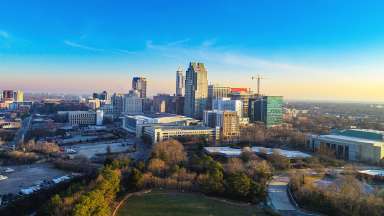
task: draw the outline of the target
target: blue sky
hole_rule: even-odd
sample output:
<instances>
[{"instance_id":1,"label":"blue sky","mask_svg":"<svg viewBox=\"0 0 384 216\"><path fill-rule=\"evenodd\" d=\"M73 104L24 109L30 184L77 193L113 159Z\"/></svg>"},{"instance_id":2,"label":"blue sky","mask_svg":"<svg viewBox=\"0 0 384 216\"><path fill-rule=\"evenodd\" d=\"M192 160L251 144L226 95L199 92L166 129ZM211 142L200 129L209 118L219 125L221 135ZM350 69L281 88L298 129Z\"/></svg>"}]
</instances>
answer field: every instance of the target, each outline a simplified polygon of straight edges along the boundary
<instances>
[{"instance_id":1,"label":"blue sky","mask_svg":"<svg viewBox=\"0 0 384 216\"><path fill-rule=\"evenodd\" d=\"M0 0L0 72L6 79L0 80L0 88L21 88L27 91L84 92L105 89L112 91L129 91L131 76L142 75L149 77L150 93L174 91L174 74L179 65L187 67L189 61L204 61L208 69L210 82L255 88L254 83L248 78L257 72L266 76L263 88L264 93L284 95L288 98L307 99L384 100L384 95L376 93L384 90L378 80L384 81L383 63L384 59L384 2L377 0L364 1L328 0L265 0L233 1L225 0L169 1L127 1L110 0L76 1L60 1L38 0L32 1L10 0ZM351 87L349 92L344 89Z\"/></svg>"}]
</instances>

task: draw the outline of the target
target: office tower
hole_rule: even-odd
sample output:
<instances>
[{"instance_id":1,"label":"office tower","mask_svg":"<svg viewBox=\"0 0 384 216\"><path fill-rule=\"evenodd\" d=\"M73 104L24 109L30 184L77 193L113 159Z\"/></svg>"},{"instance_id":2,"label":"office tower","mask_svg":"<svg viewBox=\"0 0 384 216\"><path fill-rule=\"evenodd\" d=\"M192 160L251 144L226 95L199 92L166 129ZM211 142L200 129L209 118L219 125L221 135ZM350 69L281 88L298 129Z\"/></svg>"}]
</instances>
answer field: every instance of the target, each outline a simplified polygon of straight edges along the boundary
<instances>
[{"instance_id":1,"label":"office tower","mask_svg":"<svg viewBox=\"0 0 384 216\"><path fill-rule=\"evenodd\" d=\"M228 142L237 142L239 139L240 134L239 125L239 119L238 114L234 111L224 111L214 110L204 111L204 124L209 127L216 128L220 128L220 138L221 142L227 143Z\"/></svg>"},{"instance_id":2,"label":"office tower","mask_svg":"<svg viewBox=\"0 0 384 216\"><path fill-rule=\"evenodd\" d=\"M12 90L4 90L3 93L3 101L14 101L14 91Z\"/></svg>"},{"instance_id":3,"label":"office tower","mask_svg":"<svg viewBox=\"0 0 384 216\"><path fill-rule=\"evenodd\" d=\"M23 102L24 100L24 92L20 90L16 90L18 91L14 91L13 100L17 102Z\"/></svg>"},{"instance_id":4,"label":"office tower","mask_svg":"<svg viewBox=\"0 0 384 216\"><path fill-rule=\"evenodd\" d=\"M168 94L159 94L153 97L153 108L154 112L169 112L169 108L172 98L172 96Z\"/></svg>"},{"instance_id":5,"label":"office tower","mask_svg":"<svg viewBox=\"0 0 384 216\"><path fill-rule=\"evenodd\" d=\"M129 93L129 94L124 95L123 102L123 112L127 114L138 114L143 113L143 98L139 97L140 93L136 90L131 90Z\"/></svg>"},{"instance_id":6,"label":"office tower","mask_svg":"<svg viewBox=\"0 0 384 216\"><path fill-rule=\"evenodd\" d=\"M242 112L242 116L243 118L247 118L249 117L248 113L249 109L248 110L249 99L256 98L256 94L252 93L249 89L243 88L232 88L230 93L229 96L232 100L240 100L242 103L243 108Z\"/></svg>"},{"instance_id":7,"label":"office tower","mask_svg":"<svg viewBox=\"0 0 384 216\"><path fill-rule=\"evenodd\" d=\"M208 96L207 109L211 110L212 108L212 104L213 100L221 98L228 97L231 91L231 88L226 86L215 85L211 84L212 85L208 85Z\"/></svg>"},{"instance_id":8,"label":"office tower","mask_svg":"<svg viewBox=\"0 0 384 216\"><path fill-rule=\"evenodd\" d=\"M169 112L174 114L183 115L184 115L184 97L180 96L173 96L171 102L169 106Z\"/></svg>"},{"instance_id":9,"label":"office tower","mask_svg":"<svg viewBox=\"0 0 384 216\"><path fill-rule=\"evenodd\" d=\"M183 115L184 101L184 97L180 96L172 96L168 94L159 94L153 97L153 111L156 112L163 112L175 114Z\"/></svg>"},{"instance_id":10,"label":"office tower","mask_svg":"<svg viewBox=\"0 0 384 216\"><path fill-rule=\"evenodd\" d=\"M113 94L111 98L113 113L113 118L117 119L118 118L120 117L123 111L123 101L124 95L122 94L117 93Z\"/></svg>"},{"instance_id":11,"label":"office tower","mask_svg":"<svg viewBox=\"0 0 384 216\"><path fill-rule=\"evenodd\" d=\"M283 117L283 97L281 96L264 96L254 99L250 99L249 102L249 106L250 122L258 122L256 121L264 122L265 126L268 128L278 125L280 125L284 122L282 121Z\"/></svg>"},{"instance_id":12,"label":"office tower","mask_svg":"<svg viewBox=\"0 0 384 216\"><path fill-rule=\"evenodd\" d=\"M147 86L147 79L143 77L134 77L132 81L132 88L133 90L137 90L139 93L139 97L142 98L146 98Z\"/></svg>"},{"instance_id":13,"label":"office tower","mask_svg":"<svg viewBox=\"0 0 384 216\"><path fill-rule=\"evenodd\" d=\"M111 98L108 92L104 90L103 92L99 93L93 93L92 98L95 100L99 100L103 103L101 104L110 104L111 100Z\"/></svg>"},{"instance_id":14,"label":"office tower","mask_svg":"<svg viewBox=\"0 0 384 216\"><path fill-rule=\"evenodd\" d=\"M185 81L182 68L180 66L176 72L176 96L183 96Z\"/></svg>"},{"instance_id":15,"label":"office tower","mask_svg":"<svg viewBox=\"0 0 384 216\"><path fill-rule=\"evenodd\" d=\"M207 71L203 63L191 62L187 71L186 72L185 92L184 113L185 115L193 118L202 119L203 115L203 112L206 108L207 103L208 91Z\"/></svg>"},{"instance_id":16,"label":"office tower","mask_svg":"<svg viewBox=\"0 0 384 216\"><path fill-rule=\"evenodd\" d=\"M231 100L230 98L224 97L222 98L218 98L213 100L212 105L212 110L229 111L234 111L238 113L239 118L243 118L242 117L243 108L241 100Z\"/></svg>"}]
</instances>

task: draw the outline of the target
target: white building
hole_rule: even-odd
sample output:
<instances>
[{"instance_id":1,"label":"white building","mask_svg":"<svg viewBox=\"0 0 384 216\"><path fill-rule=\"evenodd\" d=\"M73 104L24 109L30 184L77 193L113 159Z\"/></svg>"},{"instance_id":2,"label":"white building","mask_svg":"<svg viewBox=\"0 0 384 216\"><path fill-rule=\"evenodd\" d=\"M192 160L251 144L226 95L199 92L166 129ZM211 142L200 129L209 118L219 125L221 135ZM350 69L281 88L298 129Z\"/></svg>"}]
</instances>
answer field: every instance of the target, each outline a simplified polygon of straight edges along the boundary
<instances>
[{"instance_id":1,"label":"white building","mask_svg":"<svg viewBox=\"0 0 384 216\"><path fill-rule=\"evenodd\" d=\"M216 134L220 133L217 129L201 126L164 126L156 125L158 126L145 127L144 130L144 136L148 137L151 141L153 143L157 143L166 140L174 138L189 137L204 137L214 142L216 142Z\"/></svg>"},{"instance_id":2,"label":"white building","mask_svg":"<svg viewBox=\"0 0 384 216\"><path fill-rule=\"evenodd\" d=\"M242 101L240 100L231 100L230 98L226 97L224 98L219 98L213 99L212 106L212 110L229 111L235 111L239 117L242 117L242 107L243 109Z\"/></svg>"},{"instance_id":3,"label":"white building","mask_svg":"<svg viewBox=\"0 0 384 216\"><path fill-rule=\"evenodd\" d=\"M101 111L59 111L58 114L61 115L67 115L68 119L68 122L72 125L101 125L103 121L103 112Z\"/></svg>"},{"instance_id":4,"label":"white building","mask_svg":"<svg viewBox=\"0 0 384 216\"><path fill-rule=\"evenodd\" d=\"M123 102L123 113L128 114L138 114L143 113L143 98L140 97L138 91L134 90L128 94L124 95Z\"/></svg>"},{"instance_id":5,"label":"white building","mask_svg":"<svg viewBox=\"0 0 384 216\"><path fill-rule=\"evenodd\" d=\"M137 137L141 137L142 136L143 128L155 125L178 125L180 126L185 125L189 125L192 123L197 123L198 121L192 118L191 118L184 116L174 114L164 113L156 113L154 114L129 115L125 115L123 118L123 128L129 132L134 133L135 133Z\"/></svg>"}]
</instances>

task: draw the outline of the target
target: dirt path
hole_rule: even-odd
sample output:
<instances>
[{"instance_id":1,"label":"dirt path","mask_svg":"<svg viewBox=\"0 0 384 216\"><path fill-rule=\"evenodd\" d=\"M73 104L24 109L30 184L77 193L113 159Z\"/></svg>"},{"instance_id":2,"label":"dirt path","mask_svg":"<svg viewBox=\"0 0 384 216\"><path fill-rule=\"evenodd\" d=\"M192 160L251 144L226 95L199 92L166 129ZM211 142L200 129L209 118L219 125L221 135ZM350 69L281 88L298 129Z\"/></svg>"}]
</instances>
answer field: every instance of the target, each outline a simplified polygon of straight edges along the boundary
<instances>
[{"instance_id":1,"label":"dirt path","mask_svg":"<svg viewBox=\"0 0 384 216\"><path fill-rule=\"evenodd\" d=\"M143 191L137 192L127 194L117 205L114 210L112 214L112 216L116 216L117 213L121 206L126 200L132 196L138 196L146 194L151 192L153 190L147 190Z\"/></svg>"}]
</instances>

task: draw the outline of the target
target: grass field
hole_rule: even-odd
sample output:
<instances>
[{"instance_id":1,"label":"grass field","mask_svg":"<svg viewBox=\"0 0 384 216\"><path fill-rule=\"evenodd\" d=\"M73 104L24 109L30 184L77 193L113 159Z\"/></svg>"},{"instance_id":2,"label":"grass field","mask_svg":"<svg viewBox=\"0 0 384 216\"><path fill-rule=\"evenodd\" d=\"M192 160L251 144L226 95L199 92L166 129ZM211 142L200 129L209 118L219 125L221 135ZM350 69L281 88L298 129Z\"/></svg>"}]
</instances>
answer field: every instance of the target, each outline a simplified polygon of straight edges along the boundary
<instances>
[{"instance_id":1,"label":"grass field","mask_svg":"<svg viewBox=\"0 0 384 216\"><path fill-rule=\"evenodd\" d=\"M262 210L255 206L236 206L217 200L212 199L202 195L187 193L178 193L162 191L153 191L153 192L140 196L134 196L128 199L119 210L118 216L261 216L268 215Z\"/></svg>"}]
</instances>

